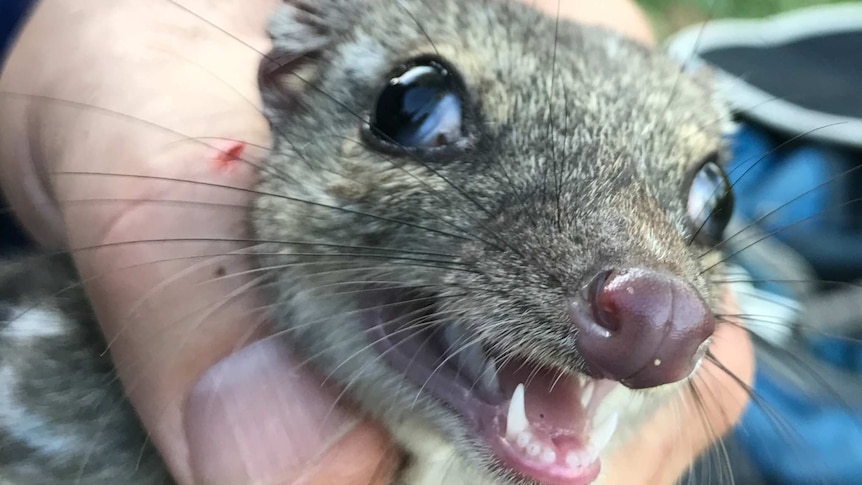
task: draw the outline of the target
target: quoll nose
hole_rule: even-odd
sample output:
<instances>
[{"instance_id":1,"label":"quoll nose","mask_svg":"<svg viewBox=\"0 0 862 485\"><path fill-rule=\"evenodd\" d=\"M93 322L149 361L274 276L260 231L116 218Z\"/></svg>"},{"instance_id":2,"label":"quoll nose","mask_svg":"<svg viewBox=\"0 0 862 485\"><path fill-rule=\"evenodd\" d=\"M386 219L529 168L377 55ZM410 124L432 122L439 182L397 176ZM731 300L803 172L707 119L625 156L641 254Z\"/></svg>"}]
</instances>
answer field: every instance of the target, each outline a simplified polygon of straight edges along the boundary
<instances>
[{"instance_id":1,"label":"quoll nose","mask_svg":"<svg viewBox=\"0 0 862 485\"><path fill-rule=\"evenodd\" d=\"M570 306L571 321L578 327L577 348L594 376L617 380L632 388L647 388L678 381L691 373L706 350L704 343L714 331L715 323L711 310L697 291L691 285L672 275L644 269L630 269L625 271L604 273L597 276L591 284Z\"/></svg>"}]
</instances>

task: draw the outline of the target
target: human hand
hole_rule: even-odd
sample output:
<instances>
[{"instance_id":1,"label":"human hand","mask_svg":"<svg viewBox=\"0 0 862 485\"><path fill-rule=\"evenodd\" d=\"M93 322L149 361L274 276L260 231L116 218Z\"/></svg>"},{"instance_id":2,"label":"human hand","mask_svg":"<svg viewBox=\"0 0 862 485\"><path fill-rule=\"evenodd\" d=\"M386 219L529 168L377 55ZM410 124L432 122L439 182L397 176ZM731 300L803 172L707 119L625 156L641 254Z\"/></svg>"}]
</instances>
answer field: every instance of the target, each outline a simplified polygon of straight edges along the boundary
<instances>
[{"instance_id":1,"label":"human hand","mask_svg":"<svg viewBox=\"0 0 862 485\"><path fill-rule=\"evenodd\" d=\"M107 110L37 99L3 98L2 187L25 224L45 245L104 248L73 252L130 398L174 475L182 483L294 483L370 483L392 453L384 433L339 407L329 414L335 399L273 342L262 342L212 367L234 351L266 334L254 309L259 306L255 294L227 299L250 281L251 277L214 278L216 272L235 275L249 268L239 243L251 194L202 184L254 189L256 173L253 166L238 161L223 170L216 161L232 143L198 136L245 140L244 158L255 159L267 142L268 127L257 109L256 64L269 47L263 24L277 0L222 2L187 0L179 4L203 15L241 40L226 35L170 2L42 0L10 58L2 80L2 91L77 101ZM208 242L113 244L127 241L208 237ZM204 254L224 254L215 258L198 258ZM351 478L340 478L341 471L350 471Z\"/></svg>"},{"instance_id":2,"label":"human hand","mask_svg":"<svg viewBox=\"0 0 862 485\"><path fill-rule=\"evenodd\" d=\"M75 251L75 258L102 325L123 382L152 439L180 483L333 483L356 484L385 483L398 455L381 429L335 404L335 395L276 343L266 340L238 349L265 336L257 294L246 290L254 278L244 252L244 221L252 193L223 187L254 188L256 174L253 163L225 159L224 153L243 147L243 159L258 160L269 129L255 106L259 103L254 75L262 52L268 50L263 24L278 0L218 2L181 0L178 4L211 20L232 35L227 35L171 2L42 0L6 66L0 90L76 101L108 110L45 100L5 97L0 115L0 181L14 207L32 233L46 245L99 249ZM565 1L561 14L609 25L649 42L649 28L629 2ZM670 448L676 438L664 428L670 418L658 415L652 436L664 445L634 443L624 456L640 456L643 464L675 478L708 439L700 426L691 426L692 446L674 455L673 466L657 459L654 451ZM740 342L739 331L731 328L715 340ZM745 400L734 394L726 404L736 414ZM538 1L541 7L556 13L557 1ZM734 389L718 376L705 382ZM750 363L738 362L741 376ZM703 419L695 413L684 422Z\"/></svg>"}]
</instances>

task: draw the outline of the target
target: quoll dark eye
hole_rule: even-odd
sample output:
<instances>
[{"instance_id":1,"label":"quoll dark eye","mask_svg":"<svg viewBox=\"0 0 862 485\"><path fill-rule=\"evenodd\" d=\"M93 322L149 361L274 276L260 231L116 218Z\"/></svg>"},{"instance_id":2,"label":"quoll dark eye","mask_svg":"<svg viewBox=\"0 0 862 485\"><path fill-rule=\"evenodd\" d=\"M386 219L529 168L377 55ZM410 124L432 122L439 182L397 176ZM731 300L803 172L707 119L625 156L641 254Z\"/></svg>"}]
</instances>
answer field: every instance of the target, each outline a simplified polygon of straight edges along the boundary
<instances>
[{"instance_id":1,"label":"quoll dark eye","mask_svg":"<svg viewBox=\"0 0 862 485\"><path fill-rule=\"evenodd\" d=\"M458 79L447 69L435 61L426 61L413 64L397 77L393 77L379 95L371 116L371 132L384 143L395 144L407 148L431 148L449 145L462 137L463 112Z\"/></svg>"},{"instance_id":2,"label":"quoll dark eye","mask_svg":"<svg viewBox=\"0 0 862 485\"><path fill-rule=\"evenodd\" d=\"M706 238L712 242L720 240L725 229L732 215L734 203L731 185L722 167L713 161L707 161L695 174L690 185L687 207L688 215L695 231L695 237L702 240Z\"/></svg>"}]
</instances>

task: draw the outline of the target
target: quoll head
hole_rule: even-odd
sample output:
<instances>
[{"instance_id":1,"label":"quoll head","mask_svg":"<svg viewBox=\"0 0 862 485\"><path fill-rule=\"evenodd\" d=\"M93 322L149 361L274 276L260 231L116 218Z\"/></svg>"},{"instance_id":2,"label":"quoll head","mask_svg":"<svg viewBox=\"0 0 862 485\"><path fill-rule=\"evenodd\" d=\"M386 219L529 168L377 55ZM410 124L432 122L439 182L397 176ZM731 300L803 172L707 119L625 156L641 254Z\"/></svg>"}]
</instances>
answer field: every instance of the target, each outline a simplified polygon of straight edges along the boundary
<instances>
[{"instance_id":1,"label":"quoll head","mask_svg":"<svg viewBox=\"0 0 862 485\"><path fill-rule=\"evenodd\" d=\"M701 257L720 236L732 208L731 190L722 169L724 114L717 110L708 83L682 75L679 68L651 50L605 31L551 18L511 1L330 0L286 3L270 25L275 50L261 65L261 88L274 139L254 217L254 234L269 243L260 261L273 274L274 317L300 351L345 388L351 397L395 431L407 421L418 421L447 438L474 467L506 479L565 485L587 484L597 476L604 449L615 444L616 426L635 427L643 411L679 389L700 363L715 327L715 297L703 272L713 263Z\"/></svg>"}]
</instances>

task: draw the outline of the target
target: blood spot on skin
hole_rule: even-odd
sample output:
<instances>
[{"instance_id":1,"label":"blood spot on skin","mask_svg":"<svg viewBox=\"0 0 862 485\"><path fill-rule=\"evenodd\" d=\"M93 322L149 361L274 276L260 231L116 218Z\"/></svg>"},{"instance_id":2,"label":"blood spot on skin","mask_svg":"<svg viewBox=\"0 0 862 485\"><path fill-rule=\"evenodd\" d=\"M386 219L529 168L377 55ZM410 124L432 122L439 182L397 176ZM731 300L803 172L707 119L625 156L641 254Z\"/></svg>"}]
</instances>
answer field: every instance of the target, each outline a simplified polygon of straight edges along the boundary
<instances>
[{"instance_id":1,"label":"blood spot on skin","mask_svg":"<svg viewBox=\"0 0 862 485\"><path fill-rule=\"evenodd\" d=\"M239 141L221 141L215 145L213 154L210 159L216 170L223 171L229 171L234 168L241 159L245 149L245 144Z\"/></svg>"}]
</instances>

